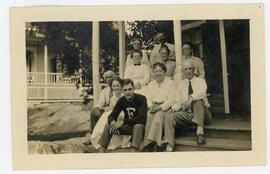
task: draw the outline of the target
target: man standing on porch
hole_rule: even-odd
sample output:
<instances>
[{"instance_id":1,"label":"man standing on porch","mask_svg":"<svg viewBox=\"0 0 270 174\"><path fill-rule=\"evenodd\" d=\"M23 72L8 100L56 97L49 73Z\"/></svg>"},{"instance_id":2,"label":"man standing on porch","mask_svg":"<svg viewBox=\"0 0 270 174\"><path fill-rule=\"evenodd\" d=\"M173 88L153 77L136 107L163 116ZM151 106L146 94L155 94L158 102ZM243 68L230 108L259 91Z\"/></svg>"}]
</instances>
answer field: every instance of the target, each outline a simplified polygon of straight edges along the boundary
<instances>
[{"instance_id":1,"label":"man standing on porch","mask_svg":"<svg viewBox=\"0 0 270 174\"><path fill-rule=\"evenodd\" d=\"M113 71L109 70L105 72L104 71L103 77L107 85L100 93L100 95L97 103L91 111L90 114L90 126L89 133L91 134L86 137L91 137L92 132L96 124L104 111L106 111L107 107L111 106L110 105L110 99L113 95L113 93L111 89L111 85L113 80L115 76L115 74ZM87 145L91 144L90 138L82 144Z\"/></svg>"},{"instance_id":2,"label":"man standing on porch","mask_svg":"<svg viewBox=\"0 0 270 174\"><path fill-rule=\"evenodd\" d=\"M147 100L145 96L138 94L134 93L134 82L129 79L123 79L123 85L122 89L124 96L120 98L117 102L108 118L108 124L105 125L104 131L101 137L99 142L100 146L100 152L102 153L106 152L108 145L113 134L128 135L132 135L132 141L131 145L132 149L132 152L136 152L141 149L142 144L144 131L144 127L146 122L147 114ZM117 122L117 116L122 112L124 112L124 119Z\"/></svg>"},{"instance_id":3,"label":"man standing on porch","mask_svg":"<svg viewBox=\"0 0 270 174\"><path fill-rule=\"evenodd\" d=\"M166 151L169 152L173 151L174 146L175 134L175 126L178 125L182 126L187 125L193 123L197 126L197 144L202 145L206 143L204 135L204 130L205 111L204 106L203 99L206 95L207 86L205 80L194 76L194 63L190 60L185 60L182 65L183 71L185 75L185 79L177 86L176 102L175 103L170 110L171 114L169 114L165 117L164 128L164 138L167 144L166 147Z\"/></svg>"},{"instance_id":4,"label":"man standing on porch","mask_svg":"<svg viewBox=\"0 0 270 174\"><path fill-rule=\"evenodd\" d=\"M152 51L150 57L150 62L151 66L158 62L163 63L164 63L161 56L160 55L159 51L161 47L161 46L165 45L169 48L170 52L168 58L170 60L176 61L175 60L175 47L174 45L167 42L164 32L159 32L158 34L157 32L156 39L158 43L159 44L155 46Z\"/></svg>"}]
</instances>

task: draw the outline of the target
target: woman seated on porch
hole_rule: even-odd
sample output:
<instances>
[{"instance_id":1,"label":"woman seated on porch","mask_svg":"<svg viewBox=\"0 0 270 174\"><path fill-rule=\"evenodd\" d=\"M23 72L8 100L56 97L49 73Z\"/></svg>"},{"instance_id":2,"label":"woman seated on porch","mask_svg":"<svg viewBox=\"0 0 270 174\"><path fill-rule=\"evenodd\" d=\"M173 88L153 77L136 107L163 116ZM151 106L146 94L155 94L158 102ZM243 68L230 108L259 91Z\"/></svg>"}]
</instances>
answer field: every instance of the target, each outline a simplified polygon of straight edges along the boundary
<instances>
[{"instance_id":1,"label":"woman seated on porch","mask_svg":"<svg viewBox=\"0 0 270 174\"><path fill-rule=\"evenodd\" d=\"M119 77L115 77L112 82L111 87L113 93L110 99L110 104L100 118L97 123L93 130L90 140L92 144L96 149L100 148L100 146L98 143L103 132L105 126L108 121L108 117L110 114L117 101L122 95L122 81ZM113 136L108 147L108 149L125 148L129 147L130 145L130 141L131 136L127 135L113 135ZM121 113L118 118L119 120L124 118L124 113Z\"/></svg>"},{"instance_id":2,"label":"woman seated on porch","mask_svg":"<svg viewBox=\"0 0 270 174\"><path fill-rule=\"evenodd\" d=\"M159 62L153 65L153 69L155 80L150 82L148 85L147 90L148 113L145 131L145 135L144 146L147 151L152 150L156 151L162 144L163 128L164 116L168 115L168 111L171 107L174 102L174 92L176 87L175 82L166 76L167 69L165 64Z\"/></svg>"},{"instance_id":3,"label":"woman seated on porch","mask_svg":"<svg viewBox=\"0 0 270 174\"><path fill-rule=\"evenodd\" d=\"M166 76L167 76L172 79L173 79L174 72L176 64L175 61L169 60L170 51L168 47L165 45L164 45L160 47L159 52L161 58L167 69Z\"/></svg>"},{"instance_id":4,"label":"woman seated on porch","mask_svg":"<svg viewBox=\"0 0 270 174\"><path fill-rule=\"evenodd\" d=\"M189 42L185 42L187 43L184 43L182 48L183 56L183 61L186 60L191 60L193 62L195 70L194 71L194 75L197 77L204 78L205 76L204 64L201 58L200 58L193 56L193 44Z\"/></svg>"},{"instance_id":5,"label":"woman seated on porch","mask_svg":"<svg viewBox=\"0 0 270 174\"><path fill-rule=\"evenodd\" d=\"M135 92L139 93L143 95L144 95L145 89L150 80L150 71L147 65L141 63L142 55L143 55L141 51L139 50L133 50L131 54L131 58L133 59L133 64L127 66L125 70L124 77L130 79L134 81L135 88Z\"/></svg>"},{"instance_id":6,"label":"woman seated on porch","mask_svg":"<svg viewBox=\"0 0 270 174\"><path fill-rule=\"evenodd\" d=\"M132 43L133 50L142 50L142 41L138 38L133 38ZM142 51L142 56L141 63L149 66L150 65L149 60L149 59L146 53ZM131 50L131 53L128 54L126 61L126 66L132 65L133 64L132 55L131 57L132 52Z\"/></svg>"}]
</instances>

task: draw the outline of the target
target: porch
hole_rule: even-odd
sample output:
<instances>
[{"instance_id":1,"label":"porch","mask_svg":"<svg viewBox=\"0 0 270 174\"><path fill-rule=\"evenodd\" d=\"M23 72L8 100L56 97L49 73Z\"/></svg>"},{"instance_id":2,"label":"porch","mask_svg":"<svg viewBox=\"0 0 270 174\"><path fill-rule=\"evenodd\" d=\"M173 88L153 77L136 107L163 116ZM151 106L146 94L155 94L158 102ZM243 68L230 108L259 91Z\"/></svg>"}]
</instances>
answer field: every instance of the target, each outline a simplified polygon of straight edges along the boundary
<instances>
[{"instance_id":1,"label":"porch","mask_svg":"<svg viewBox=\"0 0 270 174\"><path fill-rule=\"evenodd\" d=\"M242 48L242 44L228 43L228 40L234 40L229 38L235 38L235 35L229 35L226 31L226 20L215 20L214 22L203 20L187 21L175 20L170 22L172 23L173 37L175 48L176 61L175 80L180 81L182 76L181 73L182 50L181 52L182 43L188 40L198 44L197 55L204 60L207 73L205 77L208 85L209 100L214 112L224 114L235 113L234 105L241 105L242 101L249 101L249 88L248 90L249 80L245 74L239 75L236 66L249 70L247 62L250 55L239 55L239 53L231 52L233 46L238 45ZM76 78L63 76L62 73L51 73L56 71L51 66L51 56L52 52L47 48L48 43L42 42L39 49L27 48L33 52L35 56L40 55L39 59L29 63L33 67L28 69L35 72L27 73L28 101L39 100L46 102L83 100L76 88ZM100 68L101 63L100 46L100 21L92 22L92 46L91 55L92 79L91 84L93 87L93 94L91 97L96 102L102 88ZM119 76L123 77L125 68L126 50L127 43L125 38L126 30L126 21L118 21L119 57ZM245 108L250 107L248 102L240 107ZM213 36L209 40L209 31ZM243 76L246 83L243 82ZM249 52L245 50L241 52ZM247 64L244 68L243 64ZM196 37L201 38L196 40ZM58 72L63 72L59 70Z\"/></svg>"}]
</instances>

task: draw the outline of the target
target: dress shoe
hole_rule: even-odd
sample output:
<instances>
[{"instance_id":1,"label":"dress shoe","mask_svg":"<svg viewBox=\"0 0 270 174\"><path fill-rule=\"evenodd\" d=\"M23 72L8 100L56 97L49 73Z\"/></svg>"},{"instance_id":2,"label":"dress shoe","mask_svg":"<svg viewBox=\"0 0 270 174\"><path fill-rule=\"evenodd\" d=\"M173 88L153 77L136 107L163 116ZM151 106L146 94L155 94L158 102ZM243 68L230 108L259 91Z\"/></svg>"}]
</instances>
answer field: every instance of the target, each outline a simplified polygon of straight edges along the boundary
<instances>
[{"instance_id":1,"label":"dress shoe","mask_svg":"<svg viewBox=\"0 0 270 174\"><path fill-rule=\"evenodd\" d=\"M131 153L132 151L133 153L138 152L138 149L136 147L132 147L131 149Z\"/></svg>"},{"instance_id":2,"label":"dress shoe","mask_svg":"<svg viewBox=\"0 0 270 174\"><path fill-rule=\"evenodd\" d=\"M206 142L205 138L203 134L198 134L197 137L197 144L200 145L204 145Z\"/></svg>"},{"instance_id":3,"label":"dress shoe","mask_svg":"<svg viewBox=\"0 0 270 174\"><path fill-rule=\"evenodd\" d=\"M82 143L85 147L86 146L91 145L92 144L90 140L88 140Z\"/></svg>"},{"instance_id":4,"label":"dress shoe","mask_svg":"<svg viewBox=\"0 0 270 174\"><path fill-rule=\"evenodd\" d=\"M159 148L157 144L155 144L153 148L153 152L159 152Z\"/></svg>"},{"instance_id":5,"label":"dress shoe","mask_svg":"<svg viewBox=\"0 0 270 174\"><path fill-rule=\"evenodd\" d=\"M81 143L85 146L87 146L92 144L90 140L91 136L91 134L89 131L85 136L87 140Z\"/></svg>"},{"instance_id":6,"label":"dress shoe","mask_svg":"<svg viewBox=\"0 0 270 174\"><path fill-rule=\"evenodd\" d=\"M166 152L173 152L173 147L169 144L167 144L166 147Z\"/></svg>"},{"instance_id":7,"label":"dress shoe","mask_svg":"<svg viewBox=\"0 0 270 174\"><path fill-rule=\"evenodd\" d=\"M106 153L107 152L107 148L101 147L100 146L99 153Z\"/></svg>"}]
</instances>

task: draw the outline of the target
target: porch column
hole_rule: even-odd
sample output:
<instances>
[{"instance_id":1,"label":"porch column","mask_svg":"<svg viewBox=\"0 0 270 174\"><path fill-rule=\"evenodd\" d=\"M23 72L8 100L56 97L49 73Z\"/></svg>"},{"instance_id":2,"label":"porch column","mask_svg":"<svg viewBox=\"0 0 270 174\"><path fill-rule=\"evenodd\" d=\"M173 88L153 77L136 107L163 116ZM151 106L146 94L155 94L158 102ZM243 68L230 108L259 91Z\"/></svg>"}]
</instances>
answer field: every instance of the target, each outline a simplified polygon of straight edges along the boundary
<instances>
[{"instance_id":1,"label":"porch column","mask_svg":"<svg viewBox=\"0 0 270 174\"><path fill-rule=\"evenodd\" d=\"M224 24L223 20L219 20L219 24L220 42L221 50L222 68L223 85L224 95L225 112L226 114L230 113L229 100L229 96L228 79L228 75L229 75L227 71L227 63L226 48L225 35Z\"/></svg>"},{"instance_id":2,"label":"porch column","mask_svg":"<svg viewBox=\"0 0 270 174\"><path fill-rule=\"evenodd\" d=\"M99 64L99 28L99 22L97 21L93 21L92 26L92 68L93 74L92 72L93 78L92 76L93 82L93 89L94 101L94 105L95 105L99 97L100 91L101 91L100 84Z\"/></svg>"},{"instance_id":3,"label":"porch column","mask_svg":"<svg viewBox=\"0 0 270 174\"><path fill-rule=\"evenodd\" d=\"M47 45L45 42L44 47L44 87L45 85L44 90L44 98L45 100L48 99L48 88L47 90L48 86L48 52Z\"/></svg>"},{"instance_id":4,"label":"porch column","mask_svg":"<svg viewBox=\"0 0 270 174\"><path fill-rule=\"evenodd\" d=\"M174 20L173 23L174 33L175 49L176 66L174 74L174 77L178 84L182 79L182 47L182 43L181 30L182 32L181 25L181 21L179 20Z\"/></svg>"},{"instance_id":5,"label":"porch column","mask_svg":"<svg viewBox=\"0 0 270 174\"><path fill-rule=\"evenodd\" d=\"M124 21L120 21L118 22L119 26L119 74L120 78L124 78L125 64L125 23Z\"/></svg>"}]
</instances>

